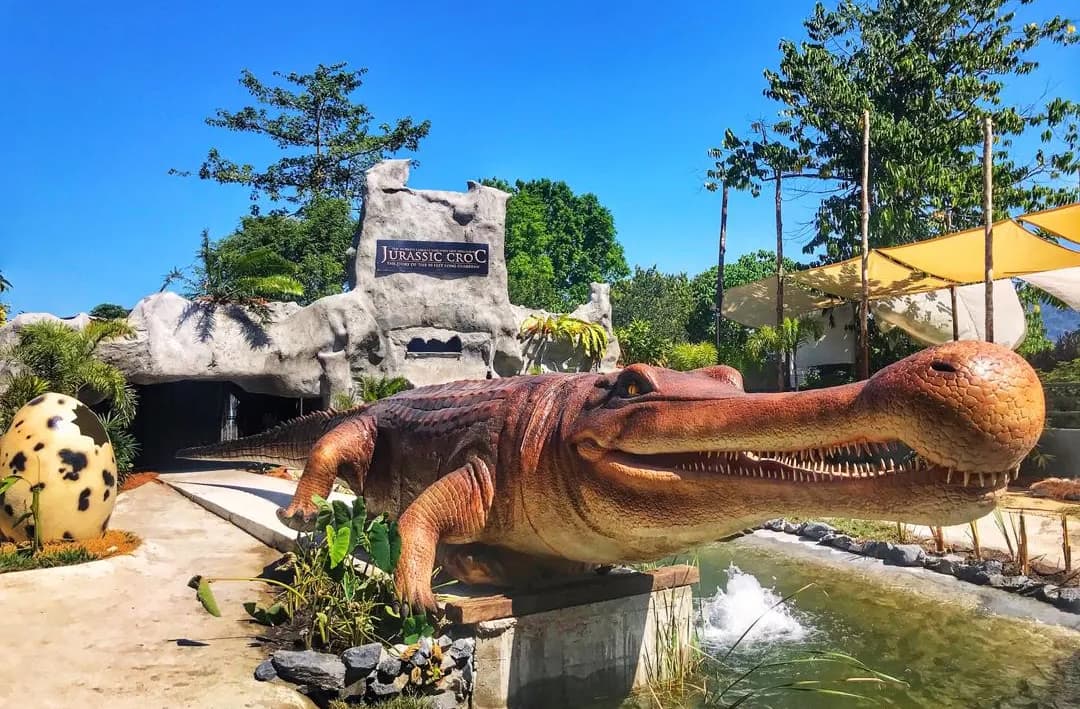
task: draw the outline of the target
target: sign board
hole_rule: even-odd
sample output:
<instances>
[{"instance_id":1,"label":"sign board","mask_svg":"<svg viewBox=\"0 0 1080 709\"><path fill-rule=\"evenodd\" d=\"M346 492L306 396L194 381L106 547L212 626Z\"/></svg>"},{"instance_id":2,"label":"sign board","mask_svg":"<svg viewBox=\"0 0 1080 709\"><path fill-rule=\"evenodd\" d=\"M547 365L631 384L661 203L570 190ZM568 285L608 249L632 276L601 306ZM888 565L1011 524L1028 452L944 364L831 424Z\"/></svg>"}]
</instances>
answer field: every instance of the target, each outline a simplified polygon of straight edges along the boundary
<instances>
[{"instance_id":1,"label":"sign board","mask_svg":"<svg viewBox=\"0 0 1080 709\"><path fill-rule=\"evenodd\" d=\"M485 243L446 242L402 240L381 240L376 241L375 274L418 273L442 277L488 276L488 265L489 245Z\"/></svg>"}]
</instances>

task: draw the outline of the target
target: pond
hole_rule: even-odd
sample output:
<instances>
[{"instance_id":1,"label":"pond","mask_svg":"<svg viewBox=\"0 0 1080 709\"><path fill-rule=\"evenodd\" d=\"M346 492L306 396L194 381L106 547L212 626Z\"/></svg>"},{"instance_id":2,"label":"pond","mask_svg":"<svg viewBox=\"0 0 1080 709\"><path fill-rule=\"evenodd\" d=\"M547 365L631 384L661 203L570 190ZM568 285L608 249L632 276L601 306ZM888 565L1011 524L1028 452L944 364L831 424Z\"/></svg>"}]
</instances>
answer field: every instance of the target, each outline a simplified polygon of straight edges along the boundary
<instances>
[{"instance_id":1,"label":"pond","mask_svg":"<svg viewBox=\"0 0 1080 709\"><path fill-rule=\"evenodd\" d=\"M747 700L742 706L800 707L873 706L930 707L1080 707L1080 633L1053 625L989 612L983 604L989 592L998 595L993 604L1038 604L1032 601L957 583L955 588L932 583L904 571L820 562L784 548L784 544L759 540L756 536L702 549L697 555L701 571L701 642L710 655L721 658L755 619L765 614L727 659L728 670L720 670L715 661L705 663L705 681L712 692L710 706L729 706L748 690L791 682L833 679L869 674L833 664L786 665L758 670L717 701L715 691L758 663L772 663L804 657L811 651L834 651L852 655L870 667L908 683L903 687L847 682L819 686L872 697L870 701L798 691L776 691ZM809 583L814 584L772 612L767 609ZM623 705L657 706L656 699L642 697ZM705 704L699 699L686 702L689 706Z\"/></svg>"}]
</instances>

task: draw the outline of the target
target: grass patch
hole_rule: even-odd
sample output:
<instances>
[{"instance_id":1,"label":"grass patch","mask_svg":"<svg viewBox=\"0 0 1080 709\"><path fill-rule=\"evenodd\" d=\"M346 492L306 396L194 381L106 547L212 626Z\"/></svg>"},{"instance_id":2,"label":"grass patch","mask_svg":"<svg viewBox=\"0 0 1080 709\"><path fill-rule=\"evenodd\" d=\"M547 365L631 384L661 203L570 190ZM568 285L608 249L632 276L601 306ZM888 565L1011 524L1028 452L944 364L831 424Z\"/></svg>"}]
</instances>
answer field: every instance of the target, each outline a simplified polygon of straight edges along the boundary
<instances>
[{"instance_id":1,"label":"grass patch","mask_svg":"<svg viewBox=\"0 0 1080 709\"><path fill-rule=\"evenodd\" d=\"M101 537L90 540L46 542L38 553L32 553L30 542L18 543L0 543L0 573L73 565L93 561L131 552L141 544L140 538L129 532L117 530L110 530Z\"/></svg>"},{"instance_id":2,"label":"grass patch","mask_svg":"<svg viewBox=\"0 0 1080 709\"><path fill-rule=\"evenodd\" d=\"M843 518L813 518L813 520L793 517L785 517L784 519L794 524L798 524L805 521L818 521L823 522L837 529L839 533L845 534L857 540L868 540L883 541L895 543L906 543L912 541L909 533L902 540L897 524L892 522Z\"/></svg>"},{"instance_id":3,"label":"grass patch","mask_svg":"<svg viewBox=\"0 0 1080 709\"><path fill-rule=\"evenodd\" d=\"M424 697L404 695L399 695L387 701L377 703L378 709L430 709L431 703ZM339 700L333 700L328 704L328 709L354 709L358 704L351 704L347 701L338 699Z\"/></svg>"}]
</instances>

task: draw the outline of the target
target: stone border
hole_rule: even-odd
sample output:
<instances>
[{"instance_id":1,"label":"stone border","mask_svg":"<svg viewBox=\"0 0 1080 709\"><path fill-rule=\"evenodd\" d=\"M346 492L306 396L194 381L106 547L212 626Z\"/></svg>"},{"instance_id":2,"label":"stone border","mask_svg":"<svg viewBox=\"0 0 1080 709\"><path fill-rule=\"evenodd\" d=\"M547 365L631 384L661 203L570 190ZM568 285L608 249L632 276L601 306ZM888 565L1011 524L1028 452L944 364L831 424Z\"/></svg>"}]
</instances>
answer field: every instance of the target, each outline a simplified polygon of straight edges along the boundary
<instances>
[{"instance_id":1,"label":"stone border","mask_svg":"<svg viewBox=\"0 0 1080 709\"><path fill-rule=\"evenodd\" d=\"M1043 601L1067 612L1080 614L1080 586L1061 587L1036 581L1022 575L1004 576L1002 563L995 560L985 560L970 564L969 558L956 554L941 555L928 553L919 544L897 544L881 541L860 542L823 522L815 521L803 522L797 525L782 518L765 521L759 528L789 534L816 541L820 544L855 554L879 559L890 565L909 567L921 567L935 572L953 576L962 581L994 588Z\"/></svg>"},{"instance_id":2,"label":"stone border","mask_svg":"<svg viewBox=\"0 0 1080 709\"><path fill-rule=\"evenodd\" d=\"M389 649L377 642L350 648L338 655L310 650L278 650L254 670L254 678L260 681L279 679L297 685L296 689L322 706L335 698L362 705L374 705L402 694L425 696L431 709L453 709L468 705L473 686L475 639L470 637L454 639L444 634L437 638L422 638L412 645L399 644Z\"/></svg>"}]
</instances>

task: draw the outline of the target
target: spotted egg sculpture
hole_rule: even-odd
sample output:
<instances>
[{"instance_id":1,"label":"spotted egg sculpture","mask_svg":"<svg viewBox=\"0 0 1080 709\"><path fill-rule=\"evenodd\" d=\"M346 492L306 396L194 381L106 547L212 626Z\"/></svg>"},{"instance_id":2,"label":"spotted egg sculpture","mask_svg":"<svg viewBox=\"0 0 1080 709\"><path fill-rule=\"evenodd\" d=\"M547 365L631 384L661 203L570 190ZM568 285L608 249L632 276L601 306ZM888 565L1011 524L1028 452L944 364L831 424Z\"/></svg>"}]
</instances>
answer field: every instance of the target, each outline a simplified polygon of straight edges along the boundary
<instances>
[{"instance_id":1,"label":"spotted egg sculpture","mask_svg":"<svg viewBox=\"0 0 1080 709\"><path fill-rule=\"evenodd\" d=\"M107 528L116 500L117 468L113 449L103 425L90 408L71 396L47 392L33 399L15 413L10 427L0 440L0 479L15 475L21 477L0 496L0 534L16 541L30 540L37 524L43 541L85 539L100 537ZM24 517L31 508L33 488L38 491L38 512L32 517Z\"/></svg>"}]
</instances>

